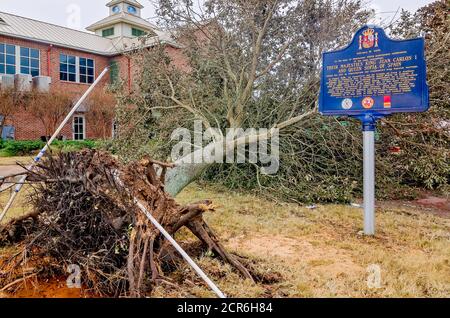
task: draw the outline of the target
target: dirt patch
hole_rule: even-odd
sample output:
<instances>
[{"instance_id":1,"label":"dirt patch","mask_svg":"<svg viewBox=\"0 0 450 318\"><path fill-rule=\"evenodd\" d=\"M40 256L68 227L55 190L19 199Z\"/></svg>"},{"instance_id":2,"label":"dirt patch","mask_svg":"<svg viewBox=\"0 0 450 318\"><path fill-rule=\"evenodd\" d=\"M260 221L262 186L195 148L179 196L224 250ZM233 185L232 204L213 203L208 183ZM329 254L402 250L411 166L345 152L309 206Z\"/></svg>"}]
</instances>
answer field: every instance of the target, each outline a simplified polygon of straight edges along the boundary
<instances>
[{"instance_id":1,"label":"dirt patch","mask_svg":"<svg viewBox=\"0 0 450 318\"><path fill-rule=\"evenodd\" d=\"M247 253L264 258L269 257L275 257L285 259L295 259L298 254L298 241L285 237L278 236L269 238L261 235L255 235L251 237L245 236L236 237L229 240L227 246L232 249L237 250L244 251Z\"/></svg>"},{"instance_id":2,"label":"dirt patch","mask_svg":"<svg viewBox=\"0 0 450 318\"><path fill-rule=\"evenodd\" d=\"M379 208L400 209L409 211L413 211L415 213L419 212L425 214L429 214L440 217L445 218L450 218L450 199L442 195L442 194L430 191L420 191L418 195L419 199L415 200L385 200L376 202L376 207ZM364 207L361 199L356 199L355 203L360 205L360 208Z\"/></svg>"},{"instance_id":3,"label":"dirt patch","mask_svg":"<svg viewBox=\"0 0 450 318\"><path fill-rule=\"evenodd\" d=\"M431 208L439 211L441 215L446 217L450 217L450 200L443 198L431 196L427 197L416 201L414 202L420 206Z\"/></svg>"},{"instance_id":4,"label":"dirt patch","mask_svg":"<svg viewBox=\"0 0 450 318\"><path fill-rule=\"evenodd\" d=\"M383 208L394 209L399 209L403 210L410 211L414 214L420 213L423 214L427 214L437 216L443 218L450 218L450 202L448 199L435 197L425 197L425 198L412 201L384 201L377 203L377 207Z\"/></svg>"},{"instance_id":5,"label":"dirt patch","mask_svg":"<svg viewBox=\"0 0 450 318\"><path fill-rule=\"evenodd\" d=\"M12 294L4 293L3 297L10 298L76 298L93 298L93 295L89 293L84 289L72 288L68 288L64 279L53 279L46 282L27 281L20 289Z\"/></svg>"},{"instance_id":6,"label":"dirt patch","mask_svg":"<svg viewBox=\"0 0 450 318\"><path fill-rule=\"evenodd\" d=\"M252 235L252 237L246 236L241 236L230 239L227 243L227 247L232 250L240 251L262 259L275 258L281 263L287 263L291 266L300 267L304 267L312 274L316 274L327 277L337 277L343 274L355 273L354 274L360 273L365 270L359 265L353 262L350 256L344 251L320 244L315 243L318 241L309 242L307 238L303 237L299 237L299 239L294 239L282 236L272 236Z\"/></svg>"}]
</instances>

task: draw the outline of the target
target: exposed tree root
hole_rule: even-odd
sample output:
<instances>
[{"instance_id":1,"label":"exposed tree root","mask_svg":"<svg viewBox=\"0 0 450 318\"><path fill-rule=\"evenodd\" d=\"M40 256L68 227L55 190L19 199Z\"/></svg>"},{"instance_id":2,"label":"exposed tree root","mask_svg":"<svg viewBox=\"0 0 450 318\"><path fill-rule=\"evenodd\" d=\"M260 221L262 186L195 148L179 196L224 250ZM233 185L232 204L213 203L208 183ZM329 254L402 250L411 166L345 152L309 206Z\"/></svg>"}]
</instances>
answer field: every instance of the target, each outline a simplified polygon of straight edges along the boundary
<instances>
[{"instance_id":1,"label":"exposed tree root","mask_svg":"<svg viewBox=\"0 0 450 318\"><path fill-rule=\"evenodd\" d=\"M28 264L32 264L40 275L65 272L69 263L81 267L83 284L100 295L141 297L151 294L152 288L161 282L174 284L165 279L165 272L181 260L161 234L135 205L132 197L139 199L167 231L173 236L184 227L190 230L210 253L230 264L246 278L253 280L252 276L236 257L228 253L202 217L205 212L215 210L211 201L205 201L183 207L177 204L164 190L164 177L167 169L171 168L170 164L154 161L148 158L124 167L108 153L93 151L60 154L57 158L50 157L43 161L34 172L29 172L28 180L34 183L30 200L34 208L33 213L11 221L0 230L0 245L21 242L21 251L0 266L0 288L16 281Z\"/></svg>"}]
</instances>

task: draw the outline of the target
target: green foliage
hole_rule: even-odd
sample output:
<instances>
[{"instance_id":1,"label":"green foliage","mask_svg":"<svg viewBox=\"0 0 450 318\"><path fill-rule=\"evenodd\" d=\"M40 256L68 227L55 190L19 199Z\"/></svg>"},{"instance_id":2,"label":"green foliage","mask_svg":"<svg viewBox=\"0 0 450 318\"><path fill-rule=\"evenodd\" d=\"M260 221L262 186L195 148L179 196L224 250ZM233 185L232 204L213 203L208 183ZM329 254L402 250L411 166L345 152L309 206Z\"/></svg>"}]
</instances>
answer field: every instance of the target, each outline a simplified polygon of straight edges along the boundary
<instances>
[{"instance_id":1,"label":"green foliage","mask_svg":"<svg viewBox=\"0 0 450 318\"><path fill-rule=\"evenodd\" d=\"M28 155L44 147L45 143L40 141L3 141L1 145L1 156L5 157L14 156L21 156Z\"/></svg>"},{"instance_id":2,"label":"green foliage","mask_svg":"<svg viewBox=\"0 0 450 318\"><path fill-rule=\"evenodd\" d=\"M436 154L433 156L422 156L413 160L412 161L410 175L413 180L420 181L420 185L421 185L429 189L433 189L443 187L448 185L450 173L450 164L448 156L448 153L441 152Z\"/></svg>"},{"instance_id":3,"label":"green foliage","mask_svg":"<svg viewBox=\"0 0 450 318\"><path fill-rule=\"evenodd\" d=\"M24 156L33 155L45 146L45 143L41 141L2 141L0 144L0 157ZM101 144L100 142L96 141L88 140L83 141L56 141L52 144L51 149L53 151L65 151L63 152L75 151L87 148L90 149L98 148Z\"/></svg>"},{"instance_id":4,"label":"green foliage","mask_svg":"<svg viewBox=\"0 0 450 318\"><path fill-rule=\"evenodd\" d=\"M427 67L427 80L430 91L430 111L424 114L404 115L399 115L387 120L384 129L390 140L390 144L402 147L402 152L390 163L392 167L391 174L396 171L403 183L427 189L438 189L444 192L448 191L450 175L450 56L448 48L450 43L450 22L448 13L450 9L450 4L448 0L439 0L421 8L414 14L403 11L397 24L393 26L391 33L398 38L405 39L421 36L425 36Z\"/></svg>"},{"instance_id":5,"label":"green foliage","mask_svg":"<svg viewBox=\"0 0 450 318\"><path fill-rule=\"evenodd\" d=\"M82 141L57 141L53 144L52 148L58 150L66 152L79 151L77 150L88 149L95 149L100 148L103 143L102 141L90 140L86 140Z\"/></svg>"}]
</instances>

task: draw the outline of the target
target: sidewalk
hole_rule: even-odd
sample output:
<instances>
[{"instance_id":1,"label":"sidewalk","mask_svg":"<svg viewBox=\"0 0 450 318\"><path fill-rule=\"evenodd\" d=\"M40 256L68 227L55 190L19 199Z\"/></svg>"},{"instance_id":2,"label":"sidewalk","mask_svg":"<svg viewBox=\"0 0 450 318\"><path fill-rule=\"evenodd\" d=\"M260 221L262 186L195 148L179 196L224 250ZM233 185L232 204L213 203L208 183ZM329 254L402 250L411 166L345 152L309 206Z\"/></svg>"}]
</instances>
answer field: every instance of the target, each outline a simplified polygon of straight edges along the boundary
<instances>
[{"instance_id":1,"label":"sidewalk","mask_svg":"<svg viewBox=\"0 0 450 318\"><path fill-rule=\"evenodd\" d=\"M2 177L14 174L20 173L25 171L23 168L17 165L8 165L6 166L0 166L0 177Z\"/></svg>"}]
</instances>

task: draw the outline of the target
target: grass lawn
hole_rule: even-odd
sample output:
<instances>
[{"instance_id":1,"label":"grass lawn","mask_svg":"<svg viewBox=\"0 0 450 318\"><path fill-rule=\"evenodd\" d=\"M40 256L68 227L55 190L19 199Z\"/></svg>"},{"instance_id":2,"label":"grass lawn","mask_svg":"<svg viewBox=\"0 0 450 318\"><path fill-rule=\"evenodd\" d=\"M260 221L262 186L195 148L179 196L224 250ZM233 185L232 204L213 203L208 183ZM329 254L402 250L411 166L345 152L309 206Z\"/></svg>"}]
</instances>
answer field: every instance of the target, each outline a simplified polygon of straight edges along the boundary
<instances>
[{"instance_id":1,"label":"grass lawn","mask_svg":"<svg viewBox=\"0 0 450 318\"><path fill-rule=\"evenodd\" d=\"M12 207L8 213L3 221L6 222L13 217L21 215L29 211L29 207L27 207L26 202L26 196L29 189L25 186L22 192L17 196L16 203ZM34 160L30 155L26 157L0 157L0 170L1 170L10 166L14 166L18 162L25 164L29 164ZM7 202L13 189L13 188L12 188L4 192L0 193L0 207L2 211Z\"/></svg>"},{"instance_id":2,"label":"grass lawn","mask_svg":"<svg viewBox=\"0 0 450 318\"><path fill-rule=\"evenodd\" d=\"M243 280L226 266L208 258L201 259L200 263L228 295L240 297L450 297L450 219L442 218L405 206L377 209L377 235L373 238L364 237L360 233L363 224L362 209L341 205L321 205L312 210L293 204L277 204L254 196L207 189L194 185L185 190L177 200L186 203L209 198L219 207L216 212L206 215L207 221L218 233L229 250L256 261L261 272L278 272L281 276L281 281L271 284L252 284ZM374 272L373 268L380 268L381 282L380 288L369 288L367 282ZM204 288L192 287L185 290L197 296L213 296ZM174 296L187 296L177 292Z\"/></svg>"},{"instance_id":3,"label":"grass lawn","mask_svg":"<svg viewBox=\"0 0 450 318\"><path fill-rule=\"evenodd\" d=\"M30 189L25 186L22 190L22 192L18 195L14 204L10 209L2 222L2 223L7 222L12 218L23 215L30 211L30 208L27 206L26 201L26 197L29 190ZM0 207L2 211L4 209L3 208L6 204L7 203L10 196L10 191L6 191L8 192L1 193L0 196Z\"/></svg>"},{"instance_id":4,"label":"grass lawn","mask_svg":"<svg viewBox=\"0 0 450 318\"><path fill-rule=\"evenodd\" d=\"M32 162L33 161L33 157L32 156L28 156L26 157L0 157L0 166L3 166L16 165L17 161L18 162L25 164L28 164Z\"/></svg>"},{"instance_id":5,"label":"grass lawn","mask_svg":"<svg viewBox=\"0 0 450 318\"><path fill-rule=\"evenodd\" d=\"M450 297L450 219L431 215L413 207L400 204L377 209L377 235L372 238L362 237L362 209L343 205L320 205L314 210L294 204L275 203L254 196L192 185L179 195L177 199L180 203L191 203L205 199L211 199L217 207L216 211L205 215L206 220L219 235L228 250L252 261L260 273L274 279L255 284L244 280L228 266L207 256L198 259L199 264L227 295L238 297ZM170 278L181 283L181 288L171 289L166 286L157 287L154 293L155 297L214 297L186 264L172 274ZM27 209L23 192L11 212L10 217L23 214ZM366 282L374 273L371 268L380 269L381 278L379 288L370 288ZM185 231L175 238L182 243L192 239ZM0 196L0 202L4 206L9 196L5 193ZM188 279L181 279L181 273L188 275Z\"/></svg>"}]
</instances>

